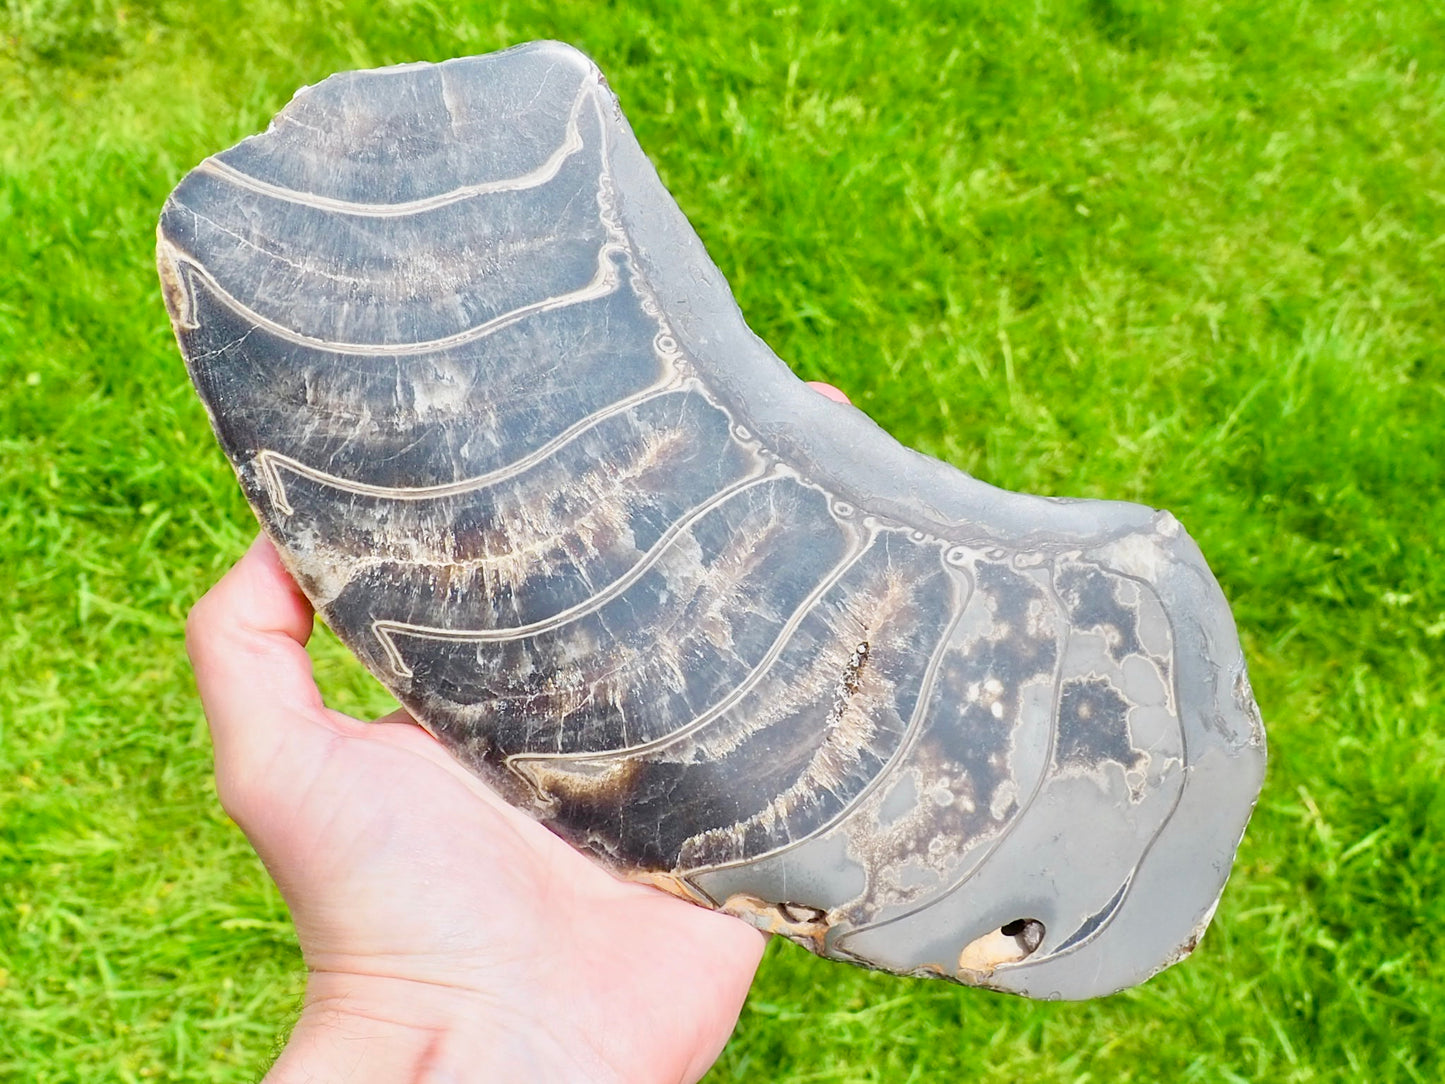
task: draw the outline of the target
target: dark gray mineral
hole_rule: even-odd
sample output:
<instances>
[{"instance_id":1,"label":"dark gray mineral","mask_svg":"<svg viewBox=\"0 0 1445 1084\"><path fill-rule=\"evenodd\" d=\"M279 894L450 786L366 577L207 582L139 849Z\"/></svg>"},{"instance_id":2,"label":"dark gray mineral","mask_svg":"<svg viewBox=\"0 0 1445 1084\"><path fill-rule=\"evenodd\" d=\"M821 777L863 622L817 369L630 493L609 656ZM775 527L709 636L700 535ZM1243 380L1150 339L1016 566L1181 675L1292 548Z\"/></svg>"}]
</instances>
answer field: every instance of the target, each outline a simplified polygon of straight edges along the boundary
<instances>
[{"instance_id":1,"label":"dark gray mineral","mask_svg":"<svg viewBox=\"0 0 1445 1084\"><path fill-rule=\"evenodd\" d=\"M746 326L724 280L644 156L600 72L573 48L543 42L484 57L337 75L299 93L265 132L200 164L170 196L159 226L159 265L175 332L219 438L259 519L327 623L432 734L495 789L610 870L735 914L834 959L1044 997L1085 998L1135 984L1191 951L1213 912L1264 774L1265 744L1229 609L1197 548L1170 514L1124 503L1050 500L1000 491L898 445L860 413L808 391Z\"/></svg>"}]
</instances>

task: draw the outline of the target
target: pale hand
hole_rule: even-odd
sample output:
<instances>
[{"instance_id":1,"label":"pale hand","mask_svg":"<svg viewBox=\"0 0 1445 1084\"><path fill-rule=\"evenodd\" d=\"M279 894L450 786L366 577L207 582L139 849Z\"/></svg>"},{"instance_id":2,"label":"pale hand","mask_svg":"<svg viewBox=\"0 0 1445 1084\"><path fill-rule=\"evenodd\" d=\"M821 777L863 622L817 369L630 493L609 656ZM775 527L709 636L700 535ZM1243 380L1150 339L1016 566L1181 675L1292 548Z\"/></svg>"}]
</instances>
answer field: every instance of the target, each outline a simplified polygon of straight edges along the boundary
<instances>
[{"instance_id":1,"label":"pale hand","mask_svg":"<svg viewBox=\"0 0 1445 1084\"><path fill-rule=\"evenodd\" d=\"M267 1082L531 1081L604 1082L694 1081L706 1072L730 1036L764 945L764 936L741 922L608 875L525 815L507 806L404 714L368 724L326 708L314 682L305 646L314 615L267 541L262 538L194 608L188 627L188 647L215 745L217 787L223 804L261 856L290 908L309 975L304 1011Z\"/></svg>"}]
</instances>

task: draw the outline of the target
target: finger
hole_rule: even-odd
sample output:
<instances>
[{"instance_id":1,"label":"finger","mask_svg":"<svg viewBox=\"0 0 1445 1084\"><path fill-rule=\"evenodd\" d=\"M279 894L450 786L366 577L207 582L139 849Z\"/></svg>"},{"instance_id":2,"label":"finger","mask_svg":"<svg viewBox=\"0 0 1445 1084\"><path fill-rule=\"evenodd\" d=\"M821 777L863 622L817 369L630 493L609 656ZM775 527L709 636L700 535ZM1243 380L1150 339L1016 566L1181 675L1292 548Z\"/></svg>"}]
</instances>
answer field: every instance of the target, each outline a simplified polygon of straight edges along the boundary
<instances>
[{"instance_id":1,"label":"finger","mask_svg":"<svg viewBox=\"0 0 1445 1084\"><path fill-rule=\"evenodd\" d=\"M807 385L830 400L851 406L851 401L845 393L828 383L817 381L809 381Z\"/></svg>"},{"instance_id":2,"label":"finger","mask_svg":"<svg viewBox=\"0 0 1445 1084\"><path fill-rule=\"evenodd\" d=\"M286 786L286 778L329 742L334 733L312 676L310 659L304 648L313 627L313 610L283 567L271 543L262 536L218 583L193 607L187 625L187 647L215 747L217 781L223 802L233 815L258 786Z\"/></svg>"}]
</instances>

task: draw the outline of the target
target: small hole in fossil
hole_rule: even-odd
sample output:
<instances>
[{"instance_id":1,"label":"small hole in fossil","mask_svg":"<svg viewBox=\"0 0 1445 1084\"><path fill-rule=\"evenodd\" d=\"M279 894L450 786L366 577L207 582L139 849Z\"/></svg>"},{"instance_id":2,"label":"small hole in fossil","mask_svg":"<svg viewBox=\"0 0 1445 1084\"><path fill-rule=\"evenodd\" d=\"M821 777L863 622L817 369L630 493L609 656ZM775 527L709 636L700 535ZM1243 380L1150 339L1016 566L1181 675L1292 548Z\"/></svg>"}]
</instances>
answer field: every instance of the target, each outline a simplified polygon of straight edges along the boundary
<instances>
[{"instance_id":1,"label":"small hole in fossil","mask_svg":"<svg viewBox=\"0 0 1445 1084\"><path fill-rule=\"evenodd\" d=\"M1016 919L1000 927L1000 931L1003 935L1014 938L1025 956L1034 952L1042 942L1045 931L1043 924L1035 919Z\"/></svg>"},{"instance_id":2,"label":"small hole in fossil","mask_svg":"<svg viewBox=\"0 0 1445 1084\"><path fill-rule=\"evenodd\" d=\"M1045 931L1044 925L1036 919L1016 919L986 933L966 945L960 954L957 967L964 981L976 982L992 974L994 970L1003 965L1017 963L1029 957L1042 943Z\"/></svg>"},{"instance_id":3,"label":"small hole in fossil","mask_svg":"<svg viewBox=\"0 0 1445 1084\"><path fill-rule=\"evenodd\" d=\"M814 907L787 902L777 904L778 913L789 922L801 924L823 922L826 913L822 909Z\"/></svg>"}]
</instances>

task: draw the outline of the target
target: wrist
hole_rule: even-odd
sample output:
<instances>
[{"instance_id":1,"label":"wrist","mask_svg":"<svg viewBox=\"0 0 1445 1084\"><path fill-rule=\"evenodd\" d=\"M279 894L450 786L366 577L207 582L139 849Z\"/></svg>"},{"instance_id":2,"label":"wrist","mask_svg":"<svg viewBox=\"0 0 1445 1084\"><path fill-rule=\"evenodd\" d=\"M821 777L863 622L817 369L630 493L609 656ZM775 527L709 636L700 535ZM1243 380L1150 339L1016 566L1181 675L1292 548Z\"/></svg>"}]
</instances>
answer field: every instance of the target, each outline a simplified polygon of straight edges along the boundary
<instances>
[{"instance_id":1,"label":"wrist","mask_svg":"<svg viewBox=\"0 0 1445 1084\"><path fill-rule=\"evenodd\" d=\"M373 1084L463 1084L510 1080L609 1081L619 1078L591 1049L568 1049L564 1022L530 1019L523 1005L503 1006L471 991L405 979L313 972L308 981L305 1006L282 1052L266 1077L265 1084Z\"/></svg>"}]
</instances>

